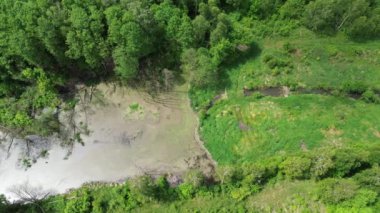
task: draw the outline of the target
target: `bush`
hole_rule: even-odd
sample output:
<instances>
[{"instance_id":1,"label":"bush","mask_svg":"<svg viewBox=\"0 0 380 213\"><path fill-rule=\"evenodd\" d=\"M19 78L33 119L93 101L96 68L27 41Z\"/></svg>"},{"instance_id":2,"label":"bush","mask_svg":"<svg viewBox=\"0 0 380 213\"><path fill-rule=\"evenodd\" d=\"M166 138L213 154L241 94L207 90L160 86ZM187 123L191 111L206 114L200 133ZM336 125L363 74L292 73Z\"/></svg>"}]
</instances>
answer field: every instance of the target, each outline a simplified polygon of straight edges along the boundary
<instances>
[{"instance_id":1,"label":"bush","mask_svg":"<svg viewBox=\"0 0 380 213\"><path fill-rule=\"evenodd\" d=\"M308 158L295 156L297 157L290 157L288 158L279 165L280 170L289 178L292 179L304 179L309 177L310 176L310 172L311 160Z\"/></svg>"},{"instance_id":2,"label":"bush","mask_svg":"<svg viewBox=\"0 0 380 213\"><path fill-rule=\"evenodd\" d=\"M306 2L305 0L287 0L283 6L281 7L279 12L282 19L298 19L302 16Z\"/></svg>"},{"instance_id":3,"label":"bush","mask_svg":"<svg viewBox=\"0 0 380 213\"><path fill-rule=\"evenodd\" d=\"M379 181L380 173L380 169L378 166L374 166L373 168L365 170L359 173L352 177L364 188L367 188L372 190L380 194L380 179Z\"/></svg>"},{"instance_id":4,"label":"bush","mask_svg":"<svg viewBox=\"0 0 380 213\"><path fill-rule=\"evenodd\" d=\"M296 49L291 43L287 42L285 44L284 42L283 49L284 49L286 53L291 53L295 52Z\"/></svg>"},{"instance_id":5,"label":"bush","mask_svg":"<svg viewBox=\"0 0 380 213\"><path fill-rule=\"evenodd\" d=\"M353 174L359 170L362 169L369 167L369 153L365 151L360 150L359 148L354 148L356 149L337 149L332 157L332 159L334 163L332 170L330 170L332 176L339 177L344 177Z\"/></svg>"},{"instance_id":6,"label":"bush","mask_svg":"<svg viewBox=\"0 0 380 213\"><path fill-rule=\"evenodd\" d=\"M218 166L216 169L216 181L220 182L223 185L239 185L240 181L242 181L244 177L244 176L248 170L242 169L241 167L237 166Z\"/></svg>"},{"instance_id":7,"label":"bush","mask_svg":"<svg viewBox=\"0 0 380 213\"><path fill-rule=\"evenodd\" d=\"M366 189L360 189L357 193L355 197L352 199L344 202L342 205L351 208L357 208L359 209L364 208L371 205L375 203L377 198L377 193L373 191Z\"/></svg>"},{"instance_id":8,"label":"bush","mask_svg":"<svg viewBox=\"0 0 380 213\"><path fill-rule=\"evenodd\" d=\"M178 191L181 198L183 199L187 199L192 198L195 194L196 190L195 190L194 186L189 183L182 183L184 184L180 184L177 188Z\"/></svg>"},{"instance_id":9,"label":"bush","mask_svg":"<svg viewBox=\"0 0 380 213\"><path fill-rule=\"evenodd\" d=\"M156 189L156 195L155 195L157 200L169 200L175 196L174 191L170 186L169 182L167 180L166 176L161 176L155 181Z\"/></svg>"},{"instance_id":10,"label":"bush","mask_svg":"<svg viewBox=\"0 0 380 213\"><path fill-rule=\"evenodd\" d=\"M155 198L156 187L152 178L148 175L144 175L137 178L133 179L129 182L131 191L133 194L139 197L140 197L141 201L144 202L148 199Z\"/></svg>"},{"instance_id":11,"label":"bush","mask_svg":"<svg viewBox=\"0 0 380 213\"><path fill-rule=\"evenodd\" d=\"M191 185L196 189L197 189L204 185L205 181L205 177L203 173L201 171L197 170L189 170L185 175L184 179L184 183L190 184Z\"/></svg>"},{"instance_id":12,"label":"bush","mask_svg":"<svg viewBox=\"0 0 380 213\"><path fill-rule=\"evenodd\" d=\"M65 210L65 213L74 213L72 212L79 213L91 213L92 211L92 204L91 204L93 199L91 195L89 190L86 188L84 188L84 189L76 191L74 194L74 198L70 199L67 203Z\"/></svg>"},{"instance_id":13,"label":"bush","mask_svg":"<svg viewBox=\"0 0 380 213\"><path fill-rule=\"evenodd\" d=\"M255 191L257 190L253 190L249 187L247 186L243 186L241 187L232 189L230 193L230 194L232 198L237 200L239 201L243 200L250 195Z\"/></svg>"},{"instance_id":14,"label":"bush","mask_svg":"<svg viewBox=\"0 0 380 213\"><path fill-rule=\"evenodd\" d=\"M343 179L327 178L329 179L322 180L318 185L317 195L318 195L320 200L327 204L337 204L344 201L348 200L354 197L356 194L359 187L357 183L355 181L347 179Z\"/></svg>"},{"instance_id":15,"label":"bush","mask_svg":"<svg viewBox=\"0 0 380 213\"><path fill-rule=\"evenodd\" d=\"M362 99L367 102L370 103L380 103L380 96L373 91L374 90L369 89L365 91L362 95Z\"/></svg>"},{"instance_id":16,"label":"bush","mask_svg":"<svg viewBox=\"0 0 380 213\"><path fill-rule=\"evenodd\" d=\"M193 87L200 88L211 88L217 83L216 78L217 80L217 67L211 55L207 49L203 48L197 49L199 50L189 49L184 52L181 57L182 70L186 72L191 74L191 83Z\"/></svg>"},{"instance_id":17,"label":"bush","mask_svg":"<svg viewBox=\"0 0 380 213\"><path fill-rule=\"evenodd\" d=\"M312 177L317 178L322 178L327 176L329 171L334 167L334 163L331 158L332 158L330 153L328 153L324 150L322 150L322 152L314 154L316 155L312 157L311 175Z\"/></svg>"},{"instance_id":18,"label":"bush","mask_svg":"<svg viewBox=\"0 0 380 213\"><path fill-rule=\"evenodd\" d=\"M269 55L264 55L263 60L263 61L269 68L273 70L275 69L279 69L284 70L286 68L293 68L293 66L291 62L289 60L276 57L268 54Z\"/></svg>"},{"instance_id":19,"label":"bush","mask_svg":"<svg viewBox=\"0 0 380 213\"><path fill-rule=\"evenodd\" d=\"M342 90L345 92L350 93L356 93L360 94L364 93L367 89L367 86L359 82L344 82L342 86Z\"/></svg>"}]
</instances>

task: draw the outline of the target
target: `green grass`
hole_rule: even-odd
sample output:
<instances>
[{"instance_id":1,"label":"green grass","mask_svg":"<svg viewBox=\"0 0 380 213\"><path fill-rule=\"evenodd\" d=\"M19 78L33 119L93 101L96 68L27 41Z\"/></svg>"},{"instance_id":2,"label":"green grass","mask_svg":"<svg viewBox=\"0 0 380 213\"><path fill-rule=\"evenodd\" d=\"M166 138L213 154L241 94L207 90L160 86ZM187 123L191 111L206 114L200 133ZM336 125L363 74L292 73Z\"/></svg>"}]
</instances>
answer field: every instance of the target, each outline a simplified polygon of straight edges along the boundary
<instances>
[{"instance_id":1,"label":"green grass","mask_svg":"<svg viewBox=\"0 0 380 213\"><path fill-rule=\"evenodd\" d=\"M226 164L257 161L259 159L276 155L285 155L290 153L327 145L339 146L356 145L380 142L380 106L375 104L368 104L362 101L357 101L338 97L318 95L296 95L284 98L267 97L257 100L252 97L231 99L222 101L209 110L209 116L203 120L201 131L207 147L215 159L221 164Z\"/></svg>"},{"instance_id":2,"label":"green grass","mask_svg":"<svg viewBox=\"0 0 380 213\"><path fill-rule=\"evenodd\" d=\"M218 163L227 164L250 162L275 155L285 155L300 151L327 145L343 147L347 145L359 145L380 142L380 105L364 103L364 101L334 96L316 95L292 95L288 98L278 97L267 97L260 99L256 97L244 97L243 88L265 88L279 86L289 86L290 88L323 89L334 91L338 94L348 92L361 93L369 89L380 91L380 40L362 43L354 42L339 34L334 37L317 35L304 28L300 28L287 37L275 37L263 39L257 39L257 47L234 63L224 66L221 70L221 82L227 82L214 92L210 91L195 90L190 95L196 109L206 106L215 95L226 91L229 99L219 101L207 111L206 116L201 113L201 134L207 148Z\"/></svg>"},{"instance_id":3,"label":"green grass","mask_svg":"<svg viewBox=\"0 0 380 213\"><path fill-rule=\"evenodd\" d=\"M251 88L278 86L286 85L294 87L319 88L324 88L342 90L347 90L354 87L369 88L380 90L380 41L371 41L364 43L353 42L340 35L333 37L327 37L317 36L309 31L301 28L293 33L292 36L285 38L275 38L263 39L258 41L258 46L261 50L260 54L249 57L230 66L226 67L224 71L228 74L231 82L230 91L239 94L244 86ZM288 61L289 65L285 67L270 68L264 59L269 56L273 56L277 60ZM291 51L284 47L288 45Z\"/></svg>"}]
</instances>

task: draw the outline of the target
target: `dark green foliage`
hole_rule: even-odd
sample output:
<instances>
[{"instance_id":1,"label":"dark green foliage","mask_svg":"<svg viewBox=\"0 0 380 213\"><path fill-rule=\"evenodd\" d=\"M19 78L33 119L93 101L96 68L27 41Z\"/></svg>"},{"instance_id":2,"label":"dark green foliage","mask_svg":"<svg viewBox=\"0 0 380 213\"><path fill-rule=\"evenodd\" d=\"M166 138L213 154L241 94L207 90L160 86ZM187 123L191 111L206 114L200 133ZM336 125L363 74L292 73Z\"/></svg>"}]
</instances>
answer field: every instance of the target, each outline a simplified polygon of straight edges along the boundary
<instances>
[{"instance_id":1,"label":"dark green foliage","mask_svg":"<svg viewBox=\"0 0 380 213\"><path fill-rule=\"evenodd\" d=\"M348 2L344 0L318 0L312 1L306 6L304 17L304 24L311 29L317 32L333 34L339 31L346 31L349 36L356 38L366 39L367 38L378 37L379 27L379 12L378 5L370 0L353 0Z\"/></svg>"},{"instance_id":2,"label":"dark green foliage","mask_svg":"<svg viewBox=\"0 0 380 213\"><path fill-rule=\"evenodd\" d=\"M9 205L7 200L6 199L4 195L0 194L0 212L5 212L6 207L8 206L6 205Z\"/></svg>"},{"instance_id":3,"label":"dark green foliage","mask_svg":"<svg viewBox=\"0 0 380 213\"><path fill-rule=\"evenodd\" d=\"M68 16L66 20L68 24L66 34L66 43L69 47L65 54L72 59L77 59L84 58L86 63L92 68L99 67L101 63L108 54L107 51L106 41L103 35L105 34L106 30L104 23L105 18L103 12L104 9L100 1L94 1L90 0L82 1L63 1L63 7Z\"/></svg>"}]
</instances>

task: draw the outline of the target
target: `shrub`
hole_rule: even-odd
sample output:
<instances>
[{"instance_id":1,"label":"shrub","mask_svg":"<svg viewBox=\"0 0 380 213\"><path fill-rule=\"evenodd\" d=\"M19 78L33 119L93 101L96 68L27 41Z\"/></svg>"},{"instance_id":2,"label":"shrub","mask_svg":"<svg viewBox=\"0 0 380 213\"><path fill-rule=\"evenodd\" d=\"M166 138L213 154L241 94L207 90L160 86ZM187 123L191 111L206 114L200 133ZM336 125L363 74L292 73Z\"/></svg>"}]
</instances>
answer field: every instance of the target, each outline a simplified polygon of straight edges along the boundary
<instances>
[{"instance_id":1,"label":"shrub","mask_svg":"<svg viewBox=\"0 0 380 213\"><path fill-rule=\"evenodd\" d=\"M374 166L373 168L365 170L359 173L352 177L362 186L362 187L371 189L372 190L380 194L380 178L379 180L380 174L380 169L378 166Z\"/></svg>"},{"instance_id":2,"label":"shrub","mask_svg":"<svg viewBox=\"0 0 380 213\"><path fill-rule=\"evenodd\" d=\"M313 157L311 169L311 176L315 178L321 178L327 176L328 172L333 168L334 164L334 163L331 158L331 154L323 151L320 153L316 153L315 157L314 155Z\"/></svg>"},{"instance_id":3,"label":"shrub","mask_svg":"<svg viewBox=\"0 0 380 213\"><path fill-rule=\"evenodd\" d=\"M148 199L155 198L156 187L152 178L148 175L144 175L131 180L129 183L130 185L131 192L135 195L139 197L140 197L141 201L144 202Z\"/></svg>"},{"instance_id":4,"label":"shrub","mask_svg":"<svg viewBox=\"0 0 380 213\"><path fill-rule=\"evenodd\" d=\"M291 53L295 52L296 49L291 43L287 42L285 44L284 42L283 48L286 53Z\"/></svg>"},{"instance_id":5,"label":"shrub","mask_svg":"<svg viewBox=\"0 0 380 213\"><path fill-rule=\"evenodd\" d=\"M365 189L360 189L356 194L356 196L350 200L348 200L342 203L341 205L349 208L354 208L361 209L371 205L375 203L377 197L377 193L371 190Z\"/></svg>"},{"instance_id":6,"label":"shrub","mask_svg":"<svg viewBox=\"0 0 380 213\"><path fill-rule=\"evenodd\" d=\"M310 174L310 172L311 160L308 158L295 156L297 157L290 157L288 158L279 165L280 170L289 178L292 179L301 179L308 178Z\"/></svg>"},{"instance_id":7,"label":"shrub","mask_svg":"<svg viewBox=\"0 0 380 213\"><path fill-rule=\"evenodd\" d=\"M194 186L189 183L184 183L180 185L179 185L177 189L181 198L186 199L192 198L194 195L196 191L194 187Z\"/></svg>"},{"instance_id":8,"label":"shrub","mask_svg":"<svg viewBox=\"0 0 380 213\"><path fill-rule=\"evenodd\" d=\"M343 91L349 93L356 93L360 94L364 93L367 89L367 86L359 82L344 82L342 88Z\"/></svg>"},{"instance_id":9,"label":"shrub","mask_svg":"<svg viewBox=\"0 0 380 213\"><path fill-rule=\"evenodd\" d=\"M197 170L189 170L185 175L184 179L184 183L187 183L191 185L196 189L200 188L205 182L205 177L203 173L201 171Z\"/></svg>"},{"instance_id":10,"label":"shrub","mask_svg":"<svg viewBox=\"0 0 380 213\"><path fill-rule=\"evenodd\" d=\"M174 195L174 191L170 186L169 182L167 180L166 176L161 176L155 181L156 189L156 194L155 192L156 199L161 200L170 200Z\"/></svg>"},{"instance_id":11,"label":"shrub","mask_svg":"<svg viewBox=\"0 0 380 213\"><path fill-rule=\"evenodd\" d=\"M269 68L273 70L273 69L278 68L276 69L293 68L293 65L289 60L276 57L272 55L265 55L262 60Z\"/></svg>"},{"instance_id":12,"label":"shrub","mask_svg":"<svg viewBox=\"0 0 380 213\"><path fill-rule=\"evenodd\" d=\"M366 90L364 93L363 93L361 98L365 101L369 103L380 103L380 99L379 95L378 95L371 89Z\"/></svg>"},{"instance_id":13,"label":"shrub","mask_svg":"<svg viewBox=\"0 0 380 213\"><path fill-rule=\"evenodd\" d=\"M80 213L88 213L92 212L92 204L91 204L93 199L91 196L90 191L86 188L79 190L74 193L74 198L69 200L67 203L65 210L65 213L73 213L71 212Z\"/></svg>"},{"instance_id":14,"label":"shrub","mask_svg":"<svg viewBox=\"0 0 380 213\"><path fill-rule=\"evenodd\" d=\"M341 179L330 178L323 180L318 184L318 186L317 194L318 194L320 200L327 204L337 204L343 201L349 200L355 196L359 187L358 185L355 181L347 179Z\"/></svg>"},{"instance_id":15,"label":"shrub","mask_svg":"<svg viewBox=\"0 0 380 213\"><path fill-rule=\"evenodd\" d=\"M340 149L336 150L332 158L334 165L332 170L330 170L332 175L336 177L342 177L347 176L361 169L365 168L369 166L369 153L365 151L360 150L359 148L354 148L356 149Z\"/></svg>"},{"instance_id":16,"label":"shrub","mask_svg":"<svg viewBox=\"0 0 380 213\"><path fill-rule=\"evenodd\" d=\"M216 169L216 175L215 179L221 183L222 185L231 184L235 184L243 179L243 175L241 171L241 169L236 166L218 166Z\"/></svg>"},{"instance_id":17,"label":"shrub","mask_svg":"<svg viewBox=\"0 0 380 213\"><path fill-rule=\"evenodd\" d=\"M279 13L280 13L280 17L284 19L298 19L302 16L306 2L305 0L287 0L284 5L280 8Z\"/></svg>"},{"instance_id":18,"label":"shrub","mask_svg":"<svg viewBox=\"0 0 380 213\"><path fill-rule=\"evenodd\" d=\"M250 187L246 186L242 186L244 187L235 188L232 190L231 190L230 194L232 198L237 200L239 201L243 200L247 197L252 194L253 191L252 191Z\"/></svg>"},{"instance_id":19,"label":"shrub","mask_svg":"<svg viewBox=\"0 0 380 213\"><path fill-rule=\"evenodd\" d=\"M189 49L184 52L181 57L181 64L182 64L181 68L186 72L191 73L192 76L191 81L193 87L200 88L204 88L213 87L217 81L215 80L217 77L217 66L214 62L212 57L208 50L204 48L200 48L197 50Z\"/></svg>"}]
</instances>

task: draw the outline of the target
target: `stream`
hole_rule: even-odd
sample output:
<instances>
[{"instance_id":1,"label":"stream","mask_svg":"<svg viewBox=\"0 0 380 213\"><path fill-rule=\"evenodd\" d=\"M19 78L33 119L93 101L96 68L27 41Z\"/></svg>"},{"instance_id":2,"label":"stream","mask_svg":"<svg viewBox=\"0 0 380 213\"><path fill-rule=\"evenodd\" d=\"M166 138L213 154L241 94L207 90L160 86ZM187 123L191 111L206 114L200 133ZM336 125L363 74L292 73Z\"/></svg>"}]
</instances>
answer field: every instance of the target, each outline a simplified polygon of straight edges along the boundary
<instances>
[{"instance_id":1,"label":"stream","mask_svg":"<svg viewBox=\"0 0 380 213\"><path fill-rule=\"evenodd\" d=\"M154 98L143 92L138 92L130 89L101 84L96 87L96 93L87 104L78 104L75 116L76 122L82 122L86 124L89 131L89 135L82 135L83 144L77 143L70 149L60 146L56 138L47 138L42 144L47 151L45 155L38 158L36 162L32 163L30 168L25 169L20 162L20 157L25 149L25 140L15 139L8 156L7 151L7 146L3 144L0 148L0 194L4 194L9 200L17 200L18 196L14 192L16 188L23 185L41 191L48 191L52 193L64 193L70 189L80 187L83 183L94 182L120 182L129 177L144 174L180 173L189 168L199 168L203 170L211 170L214 165L196 136L197 120L196 114L191 109L187 95L187 85L177 87L171 92L160 94ZM89 99L85 94L81 94L81 99Z\"/></svg>"}]
</instances>

